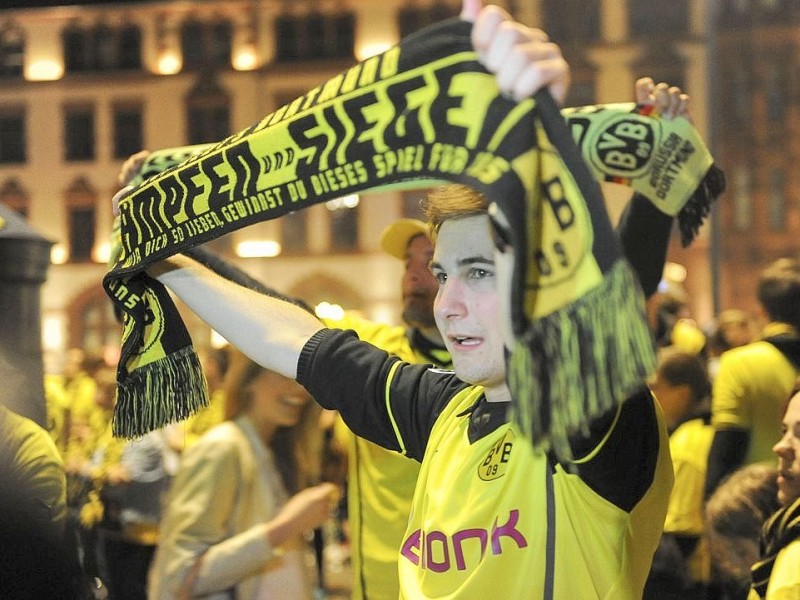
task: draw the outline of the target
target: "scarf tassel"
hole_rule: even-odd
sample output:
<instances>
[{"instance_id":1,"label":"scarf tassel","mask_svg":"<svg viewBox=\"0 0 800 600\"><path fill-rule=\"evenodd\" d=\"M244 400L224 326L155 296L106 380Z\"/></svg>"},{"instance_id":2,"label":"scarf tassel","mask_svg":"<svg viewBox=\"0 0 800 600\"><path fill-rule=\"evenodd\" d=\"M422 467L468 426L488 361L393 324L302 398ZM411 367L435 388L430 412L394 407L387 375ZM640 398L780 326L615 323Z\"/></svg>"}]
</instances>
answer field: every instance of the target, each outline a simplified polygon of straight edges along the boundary
<instances>
[{"instance_id":1,"label":"scarf tassel","mask_svg":"<svg viewBox=\"0 0 800 600\"><path fill-rule=\"evenodd\" d=\"M554 454L564 464L572 460L570 438L576 434L588 435L592 420L620 404L643 386L643 382L655 367L655 353L651 334L646 323L643 300L634 274L624 260L618 260L606 275L601 285L565 307L533 322L513 350L509 365L509 384L516 401L516 419L522 431L539 447Z\"/></svg>"},{"instance_id":2,"label":"scarf tassel","mask_svg":"<svg viewBox=\"0 0 800 600\"><path fill-rule=\"evenodd\" d=\"M713 163L698 187L685 204L678 214L678 224L681 235L681 242L683 247L687 247L693 242L705 220L711 212L713 202L721 195L725 188L725 179L724 172Z\"/></svg>"},{"instance_id":3,"label":"scarf tassel","mask_svg":"<svg viewBox=\"0 0 800 600\"><path fill-rule=\"evenodd\" d=\"M208 405L207 385L198 355L192 347L185 347L158 360L132 371L126 379L118 385L117 397L112 424L113 436L129 439L135 438L162 427L167 424L181 421ZM170 390L181 390L180 397Z\"/></svg>"}]
</instances>

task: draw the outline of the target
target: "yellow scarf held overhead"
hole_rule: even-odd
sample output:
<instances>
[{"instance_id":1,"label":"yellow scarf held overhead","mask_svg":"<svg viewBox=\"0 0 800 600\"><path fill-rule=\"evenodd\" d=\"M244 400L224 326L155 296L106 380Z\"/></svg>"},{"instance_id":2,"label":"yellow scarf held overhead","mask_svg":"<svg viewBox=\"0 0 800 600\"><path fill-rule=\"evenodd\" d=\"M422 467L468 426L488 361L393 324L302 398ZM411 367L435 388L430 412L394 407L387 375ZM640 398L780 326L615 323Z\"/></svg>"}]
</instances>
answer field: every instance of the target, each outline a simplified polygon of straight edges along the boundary
<instances>
[{"instance_id":1,"label":"yellow scarf held overhead","mask_svg":"<svg viewBox=\"0 0 800 600\"><path fill-rule=\"evenodd\" d=\"M607 320L592 318L593 336L620 347L607 353L623 363L609 366L603 355L589 369L571 366L559 347L537 349L535 360L557 374L567 397L581 398L578 422L589 421L595 412L622 400L609 395L638 386L653 364L653 351L641 307L640 295L619 255L596 184L597 178L625 183L644 194L666 213L679 215L689 239L707 211L715 190L706 190L713 161L695 130L683 120L663 121L632 104L588 108L568 114L570 140L553 141L552 121L565 128L563 119L543 109L551 101L547 95L515 103L502 96L470 47L470 24L452 19L403 40L399 45L344 72L269 115L251 127L216 144L153 154L144 165L142 181L119 202L119 254L103 285L125 316L114 432L121 437L136 436L185 416L207 402L202 372L185 329L164 287L144 274L149 264L243 227L351 193L456 182L473 187L509 214L523 214L533 226L515 250L523 263L555 246L567 249L568 259L547 270L538 264L516 283L524 296L518 308L522 321L537 323L574 305L608 284L623 301ZM533 412L524 409L528 397L515 398L529 422L522 428L539 443L548 443L550 417L538 413L563 410L557 401ZM551 399L555 392L546 379L534 384L536 397ZM598 386L580 381L586 371L614 385ZM570 320L580 320L583 310L570 313Z\"/></svg>"}]
</instances>

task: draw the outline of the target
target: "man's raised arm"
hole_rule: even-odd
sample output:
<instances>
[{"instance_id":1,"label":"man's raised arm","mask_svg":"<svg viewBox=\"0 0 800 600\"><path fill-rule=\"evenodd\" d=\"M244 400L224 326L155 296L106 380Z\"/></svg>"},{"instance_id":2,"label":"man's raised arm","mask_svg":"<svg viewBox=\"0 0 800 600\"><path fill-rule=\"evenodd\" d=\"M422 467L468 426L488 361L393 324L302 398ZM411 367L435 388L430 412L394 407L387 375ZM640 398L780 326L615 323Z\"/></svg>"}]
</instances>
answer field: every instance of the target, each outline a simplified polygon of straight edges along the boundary
<instances>
[{"instance_id":1,"label":"man's raised arm","mask_svg":"<svg viewBox=\"0 0 800 600\"><path fill-rule=\"evenodd\" d=\"M250 358L266 368L292 378L296 378L298 360L302 349L311 336L324 327L321 322L299 306L237 285L213 272L195 261L183 255L175 255L151 267L148 272L171 290L202 319Z\"/></svg>"}]
</instances>

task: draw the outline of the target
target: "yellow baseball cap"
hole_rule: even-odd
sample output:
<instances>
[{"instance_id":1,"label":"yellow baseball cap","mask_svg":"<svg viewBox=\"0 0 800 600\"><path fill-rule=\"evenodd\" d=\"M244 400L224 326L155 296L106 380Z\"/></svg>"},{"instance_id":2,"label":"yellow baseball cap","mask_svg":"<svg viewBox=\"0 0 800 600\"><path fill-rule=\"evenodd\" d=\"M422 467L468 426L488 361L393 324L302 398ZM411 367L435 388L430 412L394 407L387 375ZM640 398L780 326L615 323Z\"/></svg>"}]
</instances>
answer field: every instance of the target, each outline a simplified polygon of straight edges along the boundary
<instances>
[{"instance_id":1,"label":"yellow baseball cap","mask_svg":"<svg viewBox=\"0 0 800 600\"><path fill-rule=\"evenodd\" d=\"M411 239L419 235L428 235L428 228L426 224L420 220L404 218L396 221L384 229L380 237L380 247L387 253L401 260L405 259L407 247Z\"/></svg>"}]
</instances>

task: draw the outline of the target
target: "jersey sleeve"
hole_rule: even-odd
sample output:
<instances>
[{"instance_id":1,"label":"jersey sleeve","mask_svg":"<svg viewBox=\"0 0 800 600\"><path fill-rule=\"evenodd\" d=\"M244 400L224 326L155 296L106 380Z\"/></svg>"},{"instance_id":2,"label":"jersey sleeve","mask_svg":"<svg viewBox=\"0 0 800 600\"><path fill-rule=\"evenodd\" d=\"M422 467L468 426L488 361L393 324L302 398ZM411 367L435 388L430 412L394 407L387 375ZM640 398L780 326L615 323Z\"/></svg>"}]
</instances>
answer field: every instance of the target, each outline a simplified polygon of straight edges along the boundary
<instances>
[{"instance_id":1,"label":"jersey sleeve","mask_svg":"<svg viewBox=\"0 0 800 600\"><path fill-rule=\"evenodd\" d=\"M433 424L443 408L456 392L467 386L451 373L432 369L427 365L414 365L406 363L370 344L361 341L353 331L323 330L313 336L302 351L298 367L298 380L324 408L338 410L347 425L355 434L383 447L421 461Z\"/></svg>"},{"instance_id":2,"label":"jersey sleeve","mask_svg":"<svg viewBox=\"0 0 800 600\"><path fill-rule=\"evenodd\" d=\"M749 429L751 424L744 402L745 395L743 386L738 375L739 370L736 364L735 355L724 352L720 359L719 369L714 381L712 392L712 423L716 429L726 429L730 428Z\"/></svg>"},{"instance_id":3,"label":"jersey sleeve","mask_svg":"<svg viewBox=\"0 0 800 600\"><path fill-rule=\"evenodd\" d=\"M572 441L573 451L578 458L574 461L582 479L597 493L623 510L630 511L642 498L653 482L662 441L660 430L663 426L659 419L652 395L645 388L625 402L611 414L593 424L589 436Z\"/></svg>"}]
</instances>

